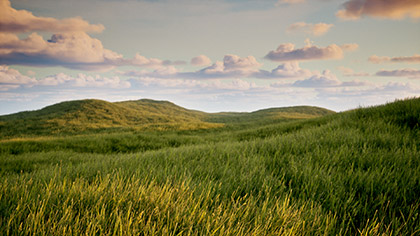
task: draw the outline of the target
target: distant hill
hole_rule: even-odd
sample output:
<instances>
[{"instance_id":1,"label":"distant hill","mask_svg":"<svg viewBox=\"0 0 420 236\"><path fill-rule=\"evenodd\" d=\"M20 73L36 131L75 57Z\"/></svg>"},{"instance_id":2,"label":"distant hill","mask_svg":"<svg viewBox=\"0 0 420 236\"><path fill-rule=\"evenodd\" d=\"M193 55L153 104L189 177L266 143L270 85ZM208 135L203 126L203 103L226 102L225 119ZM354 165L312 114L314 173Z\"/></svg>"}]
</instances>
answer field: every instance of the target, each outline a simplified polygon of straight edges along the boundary
<instances>
[{"instance_id":1,"label":"distant hill","mask_svg":"<svg viewBox=\"0 0 420 236\"><path fill-rule=\"evenodd\" d=\"M246 112L241 113L235 112L224 112L218 113L208 114L207 119L208 121L220 123L266 123L271 121L282 120L299 119L303 119L314 118L331 114L334 114L335 112L324 108L309 106L293 106L295 107L290 107L274 108L264 109L248 113Z\"/></svg>"},{"instance_id":2,"label":"distant hill","mask_svg":"<svg viewBox=\"0 0 420 236\"><path fill-rule=\"evenodd\" d=\"M272 121L278 119L298 119L311 118L333 113L333 112L322 108L314 107L299 107L277 108L267 109L249 113L207 113L183 108L167 101L158 101L147 99L111 103L103 100L88 99L88 100L67 101L52 105L36 111L26 111L4 116L0 116L0 137L38 136L62 134L71 134L95 131L108 131L125 129L140 130L180 130L203 129L222 127L225 123L252 122L262 122Z\"/></svg>"}]
</instances>

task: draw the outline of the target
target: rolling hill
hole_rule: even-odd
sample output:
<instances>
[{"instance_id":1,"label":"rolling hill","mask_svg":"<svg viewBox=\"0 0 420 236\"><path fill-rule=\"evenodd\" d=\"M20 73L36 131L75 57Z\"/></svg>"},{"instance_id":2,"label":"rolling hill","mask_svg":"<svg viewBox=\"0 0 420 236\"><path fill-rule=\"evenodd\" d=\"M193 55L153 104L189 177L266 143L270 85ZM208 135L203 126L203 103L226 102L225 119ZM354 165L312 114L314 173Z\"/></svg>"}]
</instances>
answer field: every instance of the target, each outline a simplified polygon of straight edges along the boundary
<instances>
[{"instance_id":1,"label":"rolling hill","mask_svg":"<svg viewBox=\"0 0 420 236\"><path fill-rule=\"evenodd\" d=\"M280 119L298 119L311 118L333 113L333 112L322 108L312 107L300 107L278 108L267 109L249 113L207 113L183 108L167 101L158 101L146 99L111 103L106 101L89 99L63 102L49 106L37 111L28 111L4 116L0 116L0 137L39 136L65 134L75 134L104 131L111 132L115 130L189 130L215 128L224 126L224 124L229 124L241 122L267 122Z\"/></svg>"},{"instance_id":2,"label":"rolling hill","mask_svg":"<svg viewBox=\"0 0 420 236\"><path fill-rule=\"evenodd\" d=\"M249 113L221 113L211 114L186 110L166 102L136 101L109 104L104 102L101 109L93 108L91 100L87 112L94 110L96 114L107 105L105 115L117 111L146 111L159 117L156 107L167 106L173 113L199 121L222 122L226 126L217 129L165 130L127 130L101 133L94 129L91 133L16 139L4 139L0 141L0 231L10 235L32 234L47 235L89 234L102 235L360 235L420 235L420 98L402 100L379 106L364 108L308 119L299 119L295 117L316 116L331 112L308 107L275 108ZM79 109L81 101L58 104L62 108L17 114L1 118L10 120L66 117ZM122 114L120 120L125 120L128 115Z\"/></svg>"}]
</instances>

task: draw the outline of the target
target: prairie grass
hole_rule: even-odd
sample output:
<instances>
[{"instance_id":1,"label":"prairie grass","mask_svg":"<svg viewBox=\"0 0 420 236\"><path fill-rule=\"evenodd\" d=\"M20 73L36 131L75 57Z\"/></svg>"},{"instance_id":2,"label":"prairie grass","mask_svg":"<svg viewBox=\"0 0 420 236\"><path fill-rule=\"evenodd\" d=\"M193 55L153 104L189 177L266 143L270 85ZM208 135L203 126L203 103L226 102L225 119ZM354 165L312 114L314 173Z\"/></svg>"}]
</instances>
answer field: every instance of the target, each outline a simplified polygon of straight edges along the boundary
<instances>
[{"instance_id":1,"label":"prairie grass","mask_svg":"<svg viewBox=\"0 0 420 236\"><path fill-rule=\"evenodd\" d=\"M6 235L195 235L420 235L420 150L419 129L420 99L409 99L377 107L363 108L313 119L259 123L253 126L229 125L219 129L157 132L130 132L47 138L43 139L5 141L1 142L0 167L0 232ZM108 140L118 140L114 145ZM14 154L11 149L22 151Z\"/></svg>"}]
</instances>

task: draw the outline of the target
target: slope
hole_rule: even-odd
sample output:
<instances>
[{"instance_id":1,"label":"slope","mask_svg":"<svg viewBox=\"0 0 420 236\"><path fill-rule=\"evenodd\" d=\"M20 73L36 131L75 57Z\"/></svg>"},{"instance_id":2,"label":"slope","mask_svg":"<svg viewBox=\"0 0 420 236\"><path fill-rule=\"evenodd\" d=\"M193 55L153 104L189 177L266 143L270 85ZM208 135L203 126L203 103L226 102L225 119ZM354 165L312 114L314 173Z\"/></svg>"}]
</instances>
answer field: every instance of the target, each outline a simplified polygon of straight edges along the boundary
<instances>
[{"instance_id":1,"label":"slope","mask_svg":"<svg viewBox=\"0 0 420 236\"><path fill-rule=\"evenodd\" d=\"M201 113L187 110L169 102L159 101L144 100L112 103L100 100L79 100L60 103L46 107L40 110L17 113L0 117L0 132L3 137L22 135L39 135L62 134L81 133L91 131L130 129L194 129L218 127L218 124L212 124L200 120Z\"/></svg>"},{"instance_id":2,"label":"slope","mask_svg":"<svg viewBox=\"0 0 420 236\"><path fill-rule=\"evenodd\" d=\"M276 108L250 113L223 113L211 114L203 112L186 109L167 101L158 101L146 99L111 103L106 101L89 99L91 100L80 100L63 102L49 106L37 111L28 111L4 116L0 116L0 138L57 135L79 134L97 132L114 132L140 130L189 130L204 129L222 127L227 123L231 124L235 123L264 122L271 122L281 120L287 120L309 118L325 115L333 112L321 108L305 107L283 108Z\"/></svg>"},{"instance_id":3,"label":"slope","mask_svg":"<svg viewBox=\"0 0 420 236\"><path fill-rule=\"evenodd\" d=\"M236 130L216 129L149 133L150 137L139 136L133 132L124 136L104 135L113 137L115 143L104 154L101 140L85 147L86 137L80 139L78 145L72 147L73 137L49 143L49 147L15 153L1 152L0 160L0 231L35 232L39 234L63 234L70 231L74 232L111 234L123 229L121 235L140 234L173 235L188 232L193 235L211 234L218 235L418 235L420 231L420 138L420 99L409 99L375 107L363 108L318 118L249 126ZM162 141L159 147L150 146L124 153L118 147L136 144L149 144L150 139L155 143ZM9 144L18 150L31 141L3 142L0 149ZM57 150L55 144L68 145L68 149ZM182 145L172 145L179 139Z\"/></svg>"}]
</instances>

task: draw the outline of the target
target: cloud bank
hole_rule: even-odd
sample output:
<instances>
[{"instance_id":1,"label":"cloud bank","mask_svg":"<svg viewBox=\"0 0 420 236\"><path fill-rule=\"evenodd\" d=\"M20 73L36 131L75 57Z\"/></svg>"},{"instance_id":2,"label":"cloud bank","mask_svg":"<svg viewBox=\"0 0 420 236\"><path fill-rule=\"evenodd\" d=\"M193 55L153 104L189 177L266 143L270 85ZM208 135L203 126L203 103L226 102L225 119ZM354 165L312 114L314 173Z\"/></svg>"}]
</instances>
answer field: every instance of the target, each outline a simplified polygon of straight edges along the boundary
<instances>
[{"instance_id":1,"label":"cloud bank","mask_svg":"<svg viewBox=\"0 0 420 236\"><path fill-rule=\"evenodd\" d=\"M308 44L302 48L295 49L295 44L289 43L279 45L277 49L269 52L265 57L265 58L270 60L279 62L296 61L321 60L335 59L339 59L343 58L344 51L350 51L354 50L358 48L358 44L347 44L339 46L335 44L332 44L326 47L320 47Z\"/></svg>"},{"instance_id":2,"label":"cloud bank","mask_svg":"<svg viewBox=\"0 0 420 236\"><path fill-rule=\"evenodd\" d=\"M43 79L37 79L33 78L23 75L18 71L3 65L4 66L0 66L0 89L4 91L7 90L4 88L18 88L16 87L10 87L10 85L17 85L26 87L43 86L48 86L53 87L60 86L64 86L68 88L72 87L99 88L101 87L106 88L129 88L131 85L129 81L123 80L116 76L110 78L97 75L96 76L92 76L80 73L76 76L70 76L63 73L60 73L42 78Z\"/></svg>"},{"instance_id":3,"label":"cloud bank","mask_svg":"<svg viewBox=\"0 0 420 236\"><path fill-rule=\"evenodd\" d=\"M0 64L30 65L39 66L62 66L73 69L83 69L87 70L104 69L111 67L118 62L122 60L122 55L104 48L101 42L97 39L92 38L84 32L72 32L68 33L60 33L52 35L51 39L46 41L38 33L33 33L24 39L19 39L15 34L0 33Z\"/></svg>"},{"instance_id":4,"label":"cloud bank","mask_svg":"<svg viewBox=\"0 0 420 236\"><path fill-rule=\"evenodd\" d=\"M34 16L31 12L24 10L17 10L11 7L11 4L9 0L0 0L0 28L2 32L16 33L25 32L37 31L60 32L96 32L96 33L104 31L104 26L100 24L90 24L86 21L79 17L60 20L54 18L48 17L40 17Z\"/></svg>"},{"instance_id":5,"label":"cloud bank","mask_svg":"<svg viewBox=\"0 0 420 236\"><path fill-rule=\"evenodd\" d=\"M61 66L72 69L89 70L108 70L117 66L131 66L155 68L172 65L186 64L185 62L177 61L162 60L153 58L147 58L139 54L130 59L124 58L121 54L105 48L101 41L88 35L87 32L100 32L104 29L103 25L93 25L80 18L72 18L60 20L48 17L39 17L35 16L29 11L13 9L9 0L0 0L0 64L11 65L43 66ZM42 36L35 31L45 31L54 33L49 40L44 40ZM31 32L26 38L20 38L17 34Z\"/></svg>"},{"instance_id":6,"label":"cloud bank","mask_svg":"<svg viewBox=\"0 0 420 236\"><path fill-rule=\"evenodd\" d=\"M370 16L378 18L401 19L407 17L414 18L420 18L420 1L416 0L349 0L343 4L344 9L337 12L336 16L343 19L350 20L358 19L364 16Z\"/></svg>"},{"instance_id":7,"label":"cloud bank","mask_svg":"<svg viewBox=\"0 0 420 236\"><path fill-rule=\"evenodd\" d=\"M297 87L316 88L338 87L346 87L361 86L365 86L369 84L369 83L364 82L357 80L352 81L348 82L343 82L338 79L332 72L328 70L324 70L322 74L316 74L307 79L301 80L299 80L293 83L293 86Z\"/></svg>"},{"instance_id":8,"label":"cloud bank","mask_svg":"<svg viewBox=\"0 0 420 236\"><path fill-rule=\"evenodd\" d=\"M145 70L121 72L122 75L133 77L147 77L167 79L173 79L177 78L186 79L215 79L246 78L272 79L293 78L303 78L312 76L315 72L306 69L302 69L297 61L285 62L270 71L261 69L262 64L256 60L254 56L242 57L237 55L229 54L224 56L223 61L217 61L211 65L199 70L191 72L183 72L172 66L166 66L160 67L152 71Z\"/></svg>"},{"instance_id":9,"label":"cloud bank","mask_svg":"<svg viewBox=\"0 0 420 236\"><path fill-rule=\"evenodd\" d=\"M394 77L405 77L413 79L419 79L420 77L420 70L409 68L405 68L407 69L389 70L381 70L376 73L377 76Z\"/></svg>"},{"instance_id":10,"label":"cloud bank","mask_svg":"<svg viewBox=\"0 0 420 236\"><path fill-rule=\"evenodd\" d=\"M418 54L414 54L416 55L405 57L392 57L382 56L373 55L368 58L368 61L372 63L378 64L387 62L404 63L420 63L420 55Z\"/></svg>"}]
</instances>

